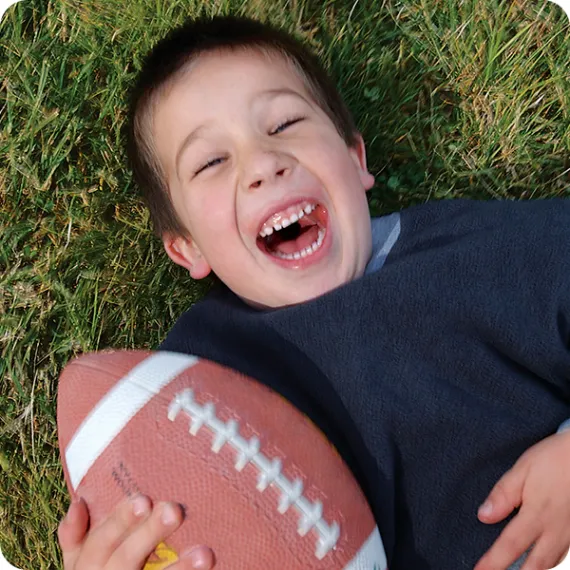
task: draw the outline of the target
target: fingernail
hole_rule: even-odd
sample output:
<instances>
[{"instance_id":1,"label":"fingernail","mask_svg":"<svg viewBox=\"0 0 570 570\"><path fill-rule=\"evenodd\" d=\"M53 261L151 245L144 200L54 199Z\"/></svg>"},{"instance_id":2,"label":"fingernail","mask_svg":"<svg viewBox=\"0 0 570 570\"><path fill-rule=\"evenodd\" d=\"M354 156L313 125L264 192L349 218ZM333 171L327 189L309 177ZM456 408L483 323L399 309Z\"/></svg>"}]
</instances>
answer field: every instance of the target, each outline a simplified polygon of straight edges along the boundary
<instances>
[{"instance_id":1,"label":"fingernail","mask_svg":"<svg viewBox=\"0 0 570 570\"><path fill-rule=\"evenodd\" d=\"M140 517L146 514L149 510L149 506L148 501L146 497L141 495L136 495L130 499L132 506L133 512L135 516Z\"/></svg>"},{"instance_id":2,"label":"fingernail","mask_svg":"<svg viewBox=\"0 0 570 570\"><path fill-rule=\"evenodd\" d=\"M485 516L483 517L489 516L492 514L493 506L491 502L492 501L486 500L480 507L478 513L481 516Z\"/></svg>"},{"instance_id":3,"label":"fingernail","mask_svg":"<svg viewBox=\"0 0 570 570\"><path fill-rule=\"evenodd\" d=\"M192 567L196 570L211 570L214 566L214 553L210 548L204 545L200 545L192 548L182 554L182 558L187 559L192 563Z\"/></svg>"},{"instance_id":4,"label":"fingernail","mask_svg":"<svg viewBox=\"0 0 570 570\"><path fill-rule=\"evenodd\" d=\"M178 520L178 515L172 504L167 503L162 506L161 521L166 525L174 525Z\"/></svg>"}]
</instances>

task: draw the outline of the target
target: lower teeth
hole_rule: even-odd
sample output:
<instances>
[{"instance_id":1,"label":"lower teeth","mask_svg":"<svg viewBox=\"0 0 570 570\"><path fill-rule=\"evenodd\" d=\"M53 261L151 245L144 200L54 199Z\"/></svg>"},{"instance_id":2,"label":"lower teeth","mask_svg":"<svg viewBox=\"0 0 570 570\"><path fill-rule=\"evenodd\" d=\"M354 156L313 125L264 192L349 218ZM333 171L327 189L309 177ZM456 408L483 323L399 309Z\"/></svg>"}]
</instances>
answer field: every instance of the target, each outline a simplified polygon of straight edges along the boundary
<instances>
[{"instance_id":1,"label":"lower teeth","mask_svg":"<svg viewBox=\"0 0 570 570\"><path fill-rule=\"evenodd\" d=\"M314 253L321 247L326 231L325 229L320 229L318 233L318 239L310 246L299 252L292 254L285 254L278 251L274 252L274 255L282 259L289 260L296 260L310 256Z\"/></svg>"}]
</instances>

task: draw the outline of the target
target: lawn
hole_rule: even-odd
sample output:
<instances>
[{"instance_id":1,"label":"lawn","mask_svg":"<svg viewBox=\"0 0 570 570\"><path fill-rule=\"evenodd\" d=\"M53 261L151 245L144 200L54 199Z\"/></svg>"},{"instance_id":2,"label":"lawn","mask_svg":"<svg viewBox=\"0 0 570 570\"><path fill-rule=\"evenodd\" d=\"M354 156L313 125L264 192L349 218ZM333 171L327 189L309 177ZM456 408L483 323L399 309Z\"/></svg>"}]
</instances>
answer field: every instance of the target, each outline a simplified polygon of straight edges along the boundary
<instances>
[{"instance_id":1,"label":"lawn","mask_svg":"<svg viewBox=\"0 0 570 570\"><path fill-rule=\"evenodd\" d=\"M369 198L373 214L383 214L428 200L461 197L484 199L535 199L570 196L570 24L561 8L545 0L503 2L499 0L184 0L25 0L10 8L0 24L0 237L0 549L18 568L40 570L62 566L54 532L68 505L58 456L55 411L58 375L65 363L79 353L106 348L155 348L179 315L209 290L210 282L196 282L169 261L150 228L148 215L126 167L121 130L126 114L126 95L147 50L173 26L198 13L242 13L281 24L314 47L336 78L367 142L370 168L378 181Z\"/></svg>"}]
</instances>

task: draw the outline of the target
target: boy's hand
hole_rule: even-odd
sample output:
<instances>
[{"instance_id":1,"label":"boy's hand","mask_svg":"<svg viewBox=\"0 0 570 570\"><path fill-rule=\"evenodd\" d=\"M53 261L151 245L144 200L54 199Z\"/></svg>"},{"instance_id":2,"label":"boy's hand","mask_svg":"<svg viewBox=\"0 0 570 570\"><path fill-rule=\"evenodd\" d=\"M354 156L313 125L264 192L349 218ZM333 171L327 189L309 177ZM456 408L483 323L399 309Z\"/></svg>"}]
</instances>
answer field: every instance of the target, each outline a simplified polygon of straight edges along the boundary
<instances>
[{"instance_id":1,"label":"boy's hand","mask_svg":"<svg viewBox=\"0 0 570 570\"><path fill-rule=\"evenodd\" d=\"M498 482L479 511L478 516L482 522L492 524L503 520L516 508L520 506L520 510L505 528L498 539L477 564L474 570L505 570L533 545L521 570L548 570L555 567L564 559L570 544L570 432L565 431L549 437L529 449ZM485 508L488 501L491 507Z\"/></svg>"},{"instance_id":2,"label":"boy's hand","mask_svg":"<svg viewBox=\"0 0 570 570\"><path fill-rule=\"evenodd\" d=\"M171 503L161 503L152 508L150 500L142 495L119 505L115 511L104 522L87 532L89 517L86 504L81 500L72 504L66 516L59 525L58 537L62 550L65 570L140 570L144 567L146 560L160 542L180 526L183 520L182 510L178 505ZM214 567L213 554L209 548L201 546L181 556L178 562L160 567L172 570L188 570L192 569L209 570Z\"/></svg>"}]
</instances>

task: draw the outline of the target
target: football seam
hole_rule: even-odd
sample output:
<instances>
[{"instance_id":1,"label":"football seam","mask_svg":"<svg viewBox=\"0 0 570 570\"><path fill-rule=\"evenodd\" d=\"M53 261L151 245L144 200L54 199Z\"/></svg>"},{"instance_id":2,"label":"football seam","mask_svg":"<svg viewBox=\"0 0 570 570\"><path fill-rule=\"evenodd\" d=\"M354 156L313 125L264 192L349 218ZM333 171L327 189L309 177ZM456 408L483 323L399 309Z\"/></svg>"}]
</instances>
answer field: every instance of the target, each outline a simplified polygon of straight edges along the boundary
<instances>
[{"instance_id":1,"label":"football seam","mask_svg":"<svg viewBox=\"0 0 570 570\"><path fill-rule=\"evenodd\" d=\"M259 439L253 435L248 441L240 436L238 429L238 422L232 418L225 423L216 416L215 405L210 401L201 405L194 399L194 391L189 388L175 395L168 408L168 419L173 422L180 412L184 411L191 420L189 432L194 437L203 426L208 427L214 434L211 450L217 454L227 443L238 453L234 467L239 473L250 463L259 470L256 487L259 492L265 491L270 485L274 485L281 493L277 510L281 515L293 507L300 516L297 527L297 533L303 537L311 530L315 531L318 537L314 555L320 561L336 546L340 536L340 526L336 520L329 524L323 517L323 506L321 501L310 502L303 494L303 483L298 477L291 482L282 472L282 462L277 458L270 459L261 452Z\"/></svg>"}]
</instances>

